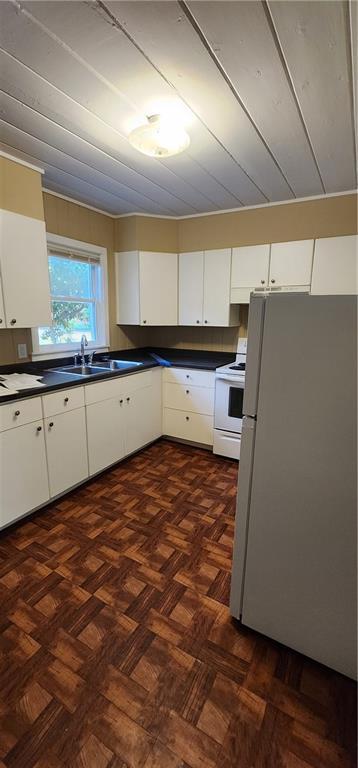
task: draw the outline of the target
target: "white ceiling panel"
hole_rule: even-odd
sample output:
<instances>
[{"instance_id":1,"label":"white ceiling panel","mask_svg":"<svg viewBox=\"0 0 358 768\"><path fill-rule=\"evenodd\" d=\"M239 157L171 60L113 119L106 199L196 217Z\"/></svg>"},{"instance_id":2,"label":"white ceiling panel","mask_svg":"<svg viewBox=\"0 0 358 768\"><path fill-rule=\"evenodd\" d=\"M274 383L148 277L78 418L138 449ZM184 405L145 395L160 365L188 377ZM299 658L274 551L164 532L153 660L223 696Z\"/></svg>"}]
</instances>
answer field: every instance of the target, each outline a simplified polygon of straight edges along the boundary
<instances>
[{"instance_id":1,"label":"white ceiling panel","mask_svg":"<svg viewBox=\"0 0 358 768\"><path fill-rule=\"evenodd\" d=\"M323 187L298 109L280 58L263 4L248 2L195 2L189 2L189 7L207 39L214 54L222 65L259 131L267 142L290 184L296 196L322 194ZM295 153L291 152L294 145Z\"/></svg>"},{"instance_id":2,"label":"white ceiling panel","mask_svg":"<svg viewBox=\"0 0 358 768\"><path fill-rule=\"evenodd\" d=\"M332 192L355 188L356 183L352 105L352 88L349 68L350 52L349 26L347 17L348 7L346 2L329 1L315 2L299 1L283 2L275 0L269 3L270 11L292 80L317 160L326 191Z\"/></svg>"},{"instance_id":3,"label":"white ceiling panel","mask_svg":"<svg viewBox=\"0 0 358 768\"><path fill-rule=\"evenodd\" d=\"M170 215L187 215L355 188L353 124L354 14L356 9L340 0L303 2L215 1L115 2L45 0L30 2L0 1L0 109L3 142L45 168L45 186L116 214L133 211ZM171 105L183 110L192 142L186 153L161 161L141 155L128 142L128 133L149 115Z\"/></svg>"}]
</instances>

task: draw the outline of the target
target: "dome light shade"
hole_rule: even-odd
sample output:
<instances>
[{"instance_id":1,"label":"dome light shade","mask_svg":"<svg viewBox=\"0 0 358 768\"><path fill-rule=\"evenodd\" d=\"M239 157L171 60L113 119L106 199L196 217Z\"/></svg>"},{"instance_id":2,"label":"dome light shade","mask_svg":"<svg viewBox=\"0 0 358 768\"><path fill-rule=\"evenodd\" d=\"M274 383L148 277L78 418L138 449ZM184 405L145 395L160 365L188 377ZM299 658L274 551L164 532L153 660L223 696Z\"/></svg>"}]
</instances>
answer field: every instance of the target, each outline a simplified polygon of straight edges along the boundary
<instances>
[{"instance_id":1,"label":"dome light shade","mask_svg":"<svg viewBox=\"0 0 358 768\"><path fill-rule=\"evenodd\" d=\"M190 145L190 137L186 131L172 119L158 115L153 115L148 117L147 123L134 129L129 135L129 142L139 151L151 157L164 158L175 155L185 150Z\"/></svg>"}]
</instances>

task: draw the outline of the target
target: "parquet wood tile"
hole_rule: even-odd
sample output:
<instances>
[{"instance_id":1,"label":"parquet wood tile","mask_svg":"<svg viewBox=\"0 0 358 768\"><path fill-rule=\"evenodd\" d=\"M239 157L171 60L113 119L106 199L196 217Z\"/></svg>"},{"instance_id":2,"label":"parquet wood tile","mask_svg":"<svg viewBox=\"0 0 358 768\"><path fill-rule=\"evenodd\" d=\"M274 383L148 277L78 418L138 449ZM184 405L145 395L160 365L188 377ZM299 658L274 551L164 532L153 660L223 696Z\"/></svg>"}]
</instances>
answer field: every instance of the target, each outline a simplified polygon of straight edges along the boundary
<instances>
[{"instance_id":1,"label":"parquet wood tile","mask_svg":"<svg viewBox=\"0 0 358 768\"><path fill-rule=\"evenodd\" d=\"M202 450L161 440L0 535L0 768L353 768L356 764L356 688L353 682L243 627L229 616L228 605L237 477L237 464Z\"/></svg>"}]
</instances>

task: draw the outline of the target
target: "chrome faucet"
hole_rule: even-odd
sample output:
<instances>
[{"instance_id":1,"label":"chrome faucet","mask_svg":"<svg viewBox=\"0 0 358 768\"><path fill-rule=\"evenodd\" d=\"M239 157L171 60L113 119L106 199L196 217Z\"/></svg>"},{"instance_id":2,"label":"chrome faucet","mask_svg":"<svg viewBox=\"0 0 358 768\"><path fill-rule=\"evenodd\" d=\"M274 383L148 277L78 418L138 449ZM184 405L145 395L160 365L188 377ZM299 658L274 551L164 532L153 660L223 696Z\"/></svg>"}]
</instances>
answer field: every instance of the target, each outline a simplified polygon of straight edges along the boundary
<instances>
[{"instance_id":1,"label":"chrome faucet","mask_svg":"<svg viewBox=\"0 0 358 768\"><path fill-rule=\"evenodd\" d=\"M80 352L81 356L81 363L82 367L85 367L86 363L85 356L85 347L88 346L88 341L86 335L83 334L81 338Z\"/></svg>"}]
</instances>

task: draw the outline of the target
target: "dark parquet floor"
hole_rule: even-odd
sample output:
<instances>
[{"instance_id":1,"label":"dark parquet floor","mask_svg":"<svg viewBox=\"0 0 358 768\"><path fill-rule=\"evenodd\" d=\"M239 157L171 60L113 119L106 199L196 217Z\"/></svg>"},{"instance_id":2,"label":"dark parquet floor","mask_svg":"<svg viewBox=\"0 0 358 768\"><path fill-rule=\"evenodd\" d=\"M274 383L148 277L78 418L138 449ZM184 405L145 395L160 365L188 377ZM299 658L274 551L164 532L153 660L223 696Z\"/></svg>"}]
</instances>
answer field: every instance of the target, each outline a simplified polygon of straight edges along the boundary
<instances>
[{"instance_id":1,"label":"dark parquet floor","mask_svg":"<svg viewBox=\"0 0 358 768\"><path fill-rule=\"evenodd\" d=\"M229 619L228 602L237 474L237 464L198 449L160 441L0 536L0 644L1 660L0 715L0 768L26 768L351 768L355 763L355 686L351 681L244 628Z\"/></svg>"}]
</instances>

